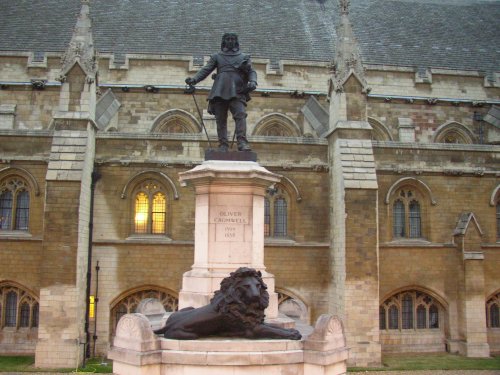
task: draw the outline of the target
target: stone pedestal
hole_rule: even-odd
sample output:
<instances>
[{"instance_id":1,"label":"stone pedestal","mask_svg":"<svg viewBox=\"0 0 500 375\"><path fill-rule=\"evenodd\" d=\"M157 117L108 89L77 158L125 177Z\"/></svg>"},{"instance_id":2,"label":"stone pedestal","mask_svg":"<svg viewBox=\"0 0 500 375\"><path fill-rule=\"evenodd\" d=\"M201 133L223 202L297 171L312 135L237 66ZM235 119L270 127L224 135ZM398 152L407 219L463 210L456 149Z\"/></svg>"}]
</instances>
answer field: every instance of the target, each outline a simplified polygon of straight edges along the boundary
<instances>
[{"instance_id":1,"label":"stone pedestal","mask_svg":"<svg viewBox=\"0 0 500 375\"><path fill-rule=\"evenodd\" d=\"M168 374L201 375L207 374L228 375L240 374L245 375L260 375L264 373L270 375L286 374L303 375L337 375L346 373L346 360L348 356L342 324L338 318L328 315L322 315L318 320L312 334L304 340L275 340L267 339L255 340L243 339L211 338L195 340L175 340L159 338L153 334L148 320L143 314L126 314L120 321L116 330L116 336L108 357L113 360L113 373L119 375L155 375Z\"/></svg>"},{"instance_id":2,"label":"stone pedestal","mask_svg":"<svg viewBox=\"0 0 500 375\"><path fill-rule=\"evenodd\" d=\"M238 268L244 266L261 271L270 295L270 303L266 313L267 319L273 319L278 317L277 295L274 291L274 276L265 271L264 260L264 198L267 188L280 180L280 176L265 169L255 162L247 161L232 161L208 160L189 171L180 174L181 184L194 186L196 192L195 245L194 263L191 270L184 274L182 288L179 297L179 309L190 306L199 307L208 304L213 295L214 291L218 290L222 279Z\"/></svg>"}]
</instances>

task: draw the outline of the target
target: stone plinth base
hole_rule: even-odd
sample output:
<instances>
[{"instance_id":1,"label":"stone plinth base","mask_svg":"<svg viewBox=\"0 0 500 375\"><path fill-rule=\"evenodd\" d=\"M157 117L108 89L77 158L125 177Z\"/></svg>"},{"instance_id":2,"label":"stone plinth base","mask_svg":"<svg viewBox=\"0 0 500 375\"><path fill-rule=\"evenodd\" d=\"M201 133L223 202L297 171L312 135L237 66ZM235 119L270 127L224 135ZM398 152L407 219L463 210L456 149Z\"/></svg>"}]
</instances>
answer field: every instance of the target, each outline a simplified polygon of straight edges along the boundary
<instances>
[{"instance_id":1,"label":"stone plinth base","mask_svg":"<svg viewBox=\"0 0 500 375\"><path fill-rule=\"evenodd\" d=\"M215 160L238 161L248 161L257 162L257 153L250 151L241 152L237 151L232 151L222 152L215 149L207 149L205 152L205 160Z\"/></svg>"},{"instance_id":2,"label":"stone plinth base","mask_svg":"<svg viewBox=\"0 0 500 375\"><path fill-rule=\"evenodd\" d=\"M119 322L114 344L107 356L113 360L113 373L119 375L161 375L165 374L200 375L206 374L229 375L239 374L256 375L292 374L297 375L334 375L346 373L346 361L348 356L342 324L336 317L321 315L312 334L300 341L263 339L253 340L234 338L211 338L196 340L175 340L159 338L154 335L145 316L141 314L126 314Z\"/></svg>"},{"instance_id":3,"label":"stone plinth base","mask_svg":"<svg viewBox=\"0 0 500 375\"><path fill-rule=\"evenodd\" d=\"M459 341L458 349L460 355L468 357L485 358L490 357L490 349L488 343L468 343L463 341Z\"/></svg>"}]
</instances>

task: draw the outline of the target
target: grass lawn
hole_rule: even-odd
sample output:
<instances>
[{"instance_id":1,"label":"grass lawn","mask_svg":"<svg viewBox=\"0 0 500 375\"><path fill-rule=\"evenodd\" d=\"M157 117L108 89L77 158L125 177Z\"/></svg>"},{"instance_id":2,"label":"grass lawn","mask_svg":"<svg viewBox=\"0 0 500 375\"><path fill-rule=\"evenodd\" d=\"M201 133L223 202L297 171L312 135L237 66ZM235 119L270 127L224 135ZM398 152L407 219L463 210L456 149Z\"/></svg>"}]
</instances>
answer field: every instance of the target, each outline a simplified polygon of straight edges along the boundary
<instances>
[{"instance_id":1,"label":"grass lawn","mask_svg":"<svg viewBox=\"0 0 500 375\"><path fill-rule=\"evenodd\" d=\"M402 371L423 370L500 370L500 355L488 358L469 358L447 353L424 353L420 354L414 353L409 354L384 354L382 358L383 367L373 368L348 368L348 372L375 371L394 371L398 370ZM61 369L39 369L34 367L34 356L0 356L0 372L65 372L69 373L75 371L75 368ZM85 368L79 368L77 372L88 373L112 373L112 363L108 360L103 361L101 357L87 360Z\"/></svg>"},{"instance_id":2,"label":"grass lawn","mask_svg":"<svg viewBox=\"0 0 500 375\"><path fill-rule=\"evenodd\" d=\"M488 358L469 358L447 353L407 353L403 354L383 354L382 359L383 367L377 368L348 368L348 372L369 371L394 371L398 370L402 371L423 370L500 370L500 356L496 356Z\"/></svg>"},{"instance_id":3,"label":"grass lawn","mask_svg":"<svg viewBox=\"0 0 500 375\"><path fill-rule=\"evenodd\" d=\"M75 371L75 368L61 369L41 369L34 367L34 356L0 356L0 372L55 372L70 373ZM112 362L107 360L103 361L101 357L87 360L85 368L78 368L78 372L87 373L112 373Z\"/></svg>"}]
</instances>

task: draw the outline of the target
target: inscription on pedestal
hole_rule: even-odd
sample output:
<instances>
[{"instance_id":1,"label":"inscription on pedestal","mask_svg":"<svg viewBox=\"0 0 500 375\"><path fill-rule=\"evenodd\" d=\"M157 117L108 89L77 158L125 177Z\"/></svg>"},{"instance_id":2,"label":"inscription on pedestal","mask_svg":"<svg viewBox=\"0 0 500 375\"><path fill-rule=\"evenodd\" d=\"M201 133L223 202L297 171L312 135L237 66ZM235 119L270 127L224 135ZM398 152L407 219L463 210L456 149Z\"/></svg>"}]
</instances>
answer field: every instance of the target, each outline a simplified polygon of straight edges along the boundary
<instances>
[{"instance_id":1,"label":"inscription on pedestal","mask_svg":"<svg viewBox=\"0 0 500 375\"><path fill-rule=\"evenodd\" d=\"M211 211L210 223L216 224L215 228L216 236L216 241L221 242L228 242L245 241L244 234L244 225L248 225L250 221L249 218L249 209L246 207L235 208L226 206L215 206Z\"/></svg>"}]
</instances>

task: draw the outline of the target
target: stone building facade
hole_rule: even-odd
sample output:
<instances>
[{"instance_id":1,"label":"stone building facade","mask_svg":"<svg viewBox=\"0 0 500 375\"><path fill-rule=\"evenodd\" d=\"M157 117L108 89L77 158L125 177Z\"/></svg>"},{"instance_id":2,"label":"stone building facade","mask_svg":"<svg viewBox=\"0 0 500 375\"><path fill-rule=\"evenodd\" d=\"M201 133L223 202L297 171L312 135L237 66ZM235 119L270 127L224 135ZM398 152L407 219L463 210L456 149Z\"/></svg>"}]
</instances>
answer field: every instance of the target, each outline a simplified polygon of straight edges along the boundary
<instances>
[{"instance_id":1,"label":"stone building facade","mask_svg":"<svg viewBox=\"0 0 500 375\"><path fill-rule=\"evenodd\" d=\"M179 185L178 175L202 162L208 143L204 125L212 145L216 143L215 121L204 109L210 80L200 83L194 96L184 93L184 79L194 74L217 48L221 34L229 28L239 33L242 49L250 48L259 86L248 106L248 137L261 165L283 176L281 182L268 188L265 218L265 266L275 276L281 311L303 324L313 324L322 313L335 313L344 321L352 365L379 365L382 352L449 351L480 358L500 350L500 145L500 52L494 49L500 38L495 22L500 14L499 2L464 1L456 4L429 0L424 4L396 1L290 1L286 7L279 0L266 1L266 5L222 3L217 10L201 4L135 2L99 1L47 1L42 4L15 4L1 0L0 5L7 15L0 29L0 273L0 353L35 353L37 367L72 367L85 353L104 355L110 346L119 317L134 310L143 298L158 297L167 309L175 311L183 273L191 268L194 246L194 189ZM446 35L415 29L418 22L435 25L438 21L451 33ZM209 23L238 10L245 20ZM288 17L292 25L276 24L274 17ZM401 32L393 21L402 17L407 21ZM474 9L469 26L458 23ZM193 20L186 14L204 14L205 18ZM466 38L457 29L464 26Z\"/></svg>"}]
</instances>

